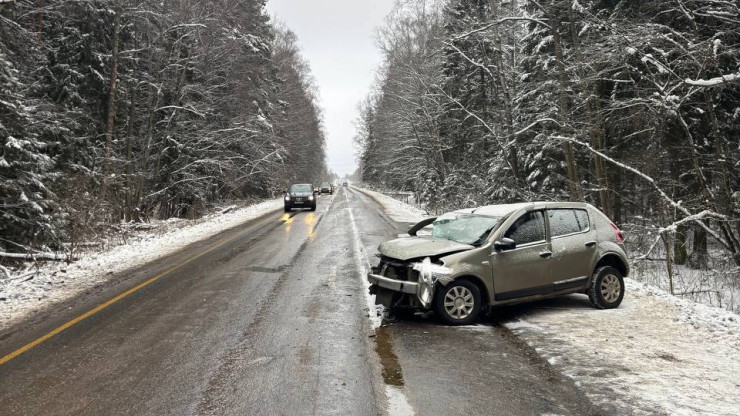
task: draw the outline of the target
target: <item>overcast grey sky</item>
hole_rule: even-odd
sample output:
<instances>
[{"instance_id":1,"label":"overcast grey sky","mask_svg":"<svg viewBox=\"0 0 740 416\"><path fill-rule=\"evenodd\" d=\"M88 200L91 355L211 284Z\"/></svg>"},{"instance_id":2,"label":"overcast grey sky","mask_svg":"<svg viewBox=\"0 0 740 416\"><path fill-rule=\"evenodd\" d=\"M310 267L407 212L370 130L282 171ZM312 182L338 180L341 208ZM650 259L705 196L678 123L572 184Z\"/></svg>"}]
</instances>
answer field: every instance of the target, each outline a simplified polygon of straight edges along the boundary
<instances>
[{"instance_id":1,"label":"overcast grey sky","mask_svg":"<svg viewBox=\"0 0 740 416\"><path fill-rule=\"evenodd\" d=\"M395 0L268 0L267 12L285 22L297 35L302 46L304 56L309 62L320 92L321 102L324 113L324 125L327 138L328 167L341 176L352 172L356 167L352 142L354 134L354 123L357 113L357 105L369 91L382 55L375 46L375 29L383 24L386 15L391 11Z\"/></svg>"}]
</instances>

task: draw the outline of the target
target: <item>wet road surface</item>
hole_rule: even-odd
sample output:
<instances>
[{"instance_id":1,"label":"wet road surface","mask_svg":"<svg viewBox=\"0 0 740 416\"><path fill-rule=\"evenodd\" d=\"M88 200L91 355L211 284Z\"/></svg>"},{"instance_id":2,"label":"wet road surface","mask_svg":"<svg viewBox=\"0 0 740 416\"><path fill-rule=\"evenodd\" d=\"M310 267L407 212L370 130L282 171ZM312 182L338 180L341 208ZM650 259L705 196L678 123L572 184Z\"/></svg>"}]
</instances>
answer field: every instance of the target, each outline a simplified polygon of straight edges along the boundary
<instances>
[{"instance_id":1,"label":"wet road surface","mask_svg":"<svg viewBox=\"0 0 740 416\"><path fill-rule=\"evenodd\" d=\"M127 297L68 328L0 366L0 415L251 415L381 415L413 411L416 415L533 414L585 415L604 414L589 403L571 381L554 372L538 355L490 318L475 326L460 328L444 327L428 317L386 318L379 327L369 320L363 272L378 243L405 231L408 225L392 223L373 200L355 189L341 188L334 196L321 196L317 211L274 212L123 275L80 298L0 334L0 357L5 355L152 276L198 257Z\"/></svg>"}]
</instances>

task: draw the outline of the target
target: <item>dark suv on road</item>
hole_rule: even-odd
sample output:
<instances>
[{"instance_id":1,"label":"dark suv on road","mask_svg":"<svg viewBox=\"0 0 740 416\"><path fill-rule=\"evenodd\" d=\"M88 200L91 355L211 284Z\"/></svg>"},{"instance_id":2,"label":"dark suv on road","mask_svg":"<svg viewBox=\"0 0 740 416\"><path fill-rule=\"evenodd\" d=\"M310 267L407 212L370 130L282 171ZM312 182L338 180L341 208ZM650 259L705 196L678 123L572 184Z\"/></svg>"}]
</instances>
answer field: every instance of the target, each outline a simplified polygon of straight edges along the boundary
<instances>
[{"instance_id":1,"label":"dark suv on road","mask_svg":"<svg viewBox=\"0 0 740 416\"><path fill-rule=\"evenodd\" d=\"M324 193L333 194L333 187L330 183L326 182L323 182L320 186L320 193Z\"/></svg>"},{"instance_id":2,"label":"dark suv on road","mask_svg":"<svg viewBox=\"0 0 740 416\"><path fill-rule=\"evenodd\" d=\"M456 211L420 222L409 231L410 236L384 242L379 246L380 264L367 276L377 303L390 307L413 307L432 310L446 323L454 325L470 324L476 320L481 310L493 306L525 302L572 293L586 293L594 307L605 309L618 307L624 296L624 278L630 272L621 232L606 216L593 206L582 203L535 202L518 204L494 205ZM417 232L431 224L431 235L417 236Z\"/></svg>"},{"instance_id":3,"label":"dark suv on road","mask_svg":"<svg viewBox=\"0 0 740 416\"><path fill-rule=\"evenodd\" d=\"M295 208L308 208L312 211L316 211L316 199L313 186L310 184L293 184L287 190L284 197L284 211L288 212Z\"/></svg>"}]
</instances>

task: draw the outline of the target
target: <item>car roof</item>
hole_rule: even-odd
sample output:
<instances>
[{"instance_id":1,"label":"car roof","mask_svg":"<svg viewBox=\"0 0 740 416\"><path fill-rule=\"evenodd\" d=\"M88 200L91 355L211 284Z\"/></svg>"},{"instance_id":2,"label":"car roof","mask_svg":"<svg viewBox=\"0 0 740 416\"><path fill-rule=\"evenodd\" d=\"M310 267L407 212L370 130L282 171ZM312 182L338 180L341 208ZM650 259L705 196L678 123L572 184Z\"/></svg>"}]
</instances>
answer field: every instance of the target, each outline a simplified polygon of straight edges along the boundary
<instances>
[{"instance_id":1,"label":"car roof","mask_svg":"<svg viewBox=\"0 0 740 416\"><path fill-rule=\"evenodd\" d=\"M498 217L503 217L517 211L525 209L564 208L587 208L589 204L578 202L567 202L545 201L537 201L533 202L528 202L505 204L490 205L460 210L455 212L470 213Z\"/></svg>"},{"instance_id":2,"label":"car roof","mask_svg":"<svg viewBox=\"0 0 740 416\"><path fill-rule=\"evenodd\" d=\"M301 185L308 186L312 186L312 184L306 183L293 183L295 184L291 184L291 188L292 186Z\"/></svg>"}]
</instances>

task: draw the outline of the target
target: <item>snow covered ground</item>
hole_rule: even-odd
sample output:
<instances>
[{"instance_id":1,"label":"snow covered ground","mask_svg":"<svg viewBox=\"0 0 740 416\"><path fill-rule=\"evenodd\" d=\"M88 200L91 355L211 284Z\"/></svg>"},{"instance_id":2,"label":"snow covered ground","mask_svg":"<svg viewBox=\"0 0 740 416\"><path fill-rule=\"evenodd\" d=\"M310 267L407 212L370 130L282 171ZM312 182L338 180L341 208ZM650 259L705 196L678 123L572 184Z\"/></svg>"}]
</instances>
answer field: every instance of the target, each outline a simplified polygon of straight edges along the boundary
<instances>
[{"instance_id":1,"label":"snow covered ground","mask_svg":"<svg viewBox=\"0 0 740 416\"><path fill-rule=\"evenodd\" d=\"M227 212L208 215L196 220L172 220L159 222L154 230L137 234L123 244L105 250L82 253L79 260L70 264L62 263L47 263L38 268L21 274L22 278L7 279L0 275L0 330L5 329L33 313L57 302L65 300L109 279L114 274L170 254L190 244L201 240L272 211L282 208L282 199L273 199Z\"/></svg>"},{"instance_id":2,"label":"snow covered ground","mask_svg":"<svg viewBox=\"0 0 740 416\"><path fill-rule=\"evenodd\" d=\"M720 415L740 415L740 316L729 311L672 296L661 289L627 278L626 293L622 306L613 310L599 310L592 308L584 295L573 295L506 309L501 312L513 315L502 323L532 347L557 370L573 379L595 403L617 414ZM425 216L423 211L376 192L364 191L372 194L382 205L390 217L405 222L416 222Z\"/></svg>"},{"instance_id":3,"label":"snow covered ground","mask_svg":"<svg viewBox=\"0 0 740 416\"><path fill-rule=\"evenodd\" d=\"M388 196L381 193L363 188L357 188L374 198L383 208L388 216L394 221L399 222L416 223L422 219L430 217L424 210L405 203Z\"/></svg>"},{"instance_id":4,"label":"snow covered ground","mask_svg":"<svg viewBox=\"0 0 740 416\"><path fill-rule=\"evenodd\" d=\"M617 414L724 415L740 415L740 316L726 310L680 299L654 287L626 278L626 296L621 306L613 310L599 310L591 308L585 296L577 295L535 303L505 325L534 348L558 370L575 380L594 402L616 410ZM611 399L615 394L623 399L615 402Z\"/></svg>"},{"instance_id":5,"label":"snow covered ground","mask_svg":"<svg viewBox=\"0 0 740 416\"><path fill-rule=\"evenodd\" d=\"M686 265L673 265L674 278L673 278L674 294L682 298L691 300L712 306L718 306L736 313L740 313L740 270L736 267L728 265L729 261L724 261L716 265L712 264L708 270L694 269ZM660 288L670 293L670 284L665 261L643 261L634 263L632 268L634 276L639 276L640 281Z\"/></svg>"}]
</instances>

